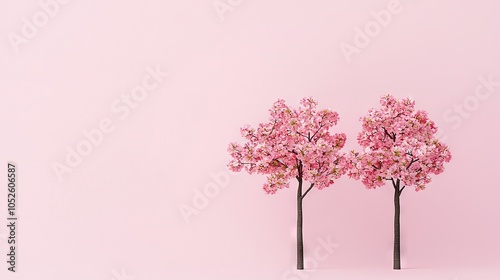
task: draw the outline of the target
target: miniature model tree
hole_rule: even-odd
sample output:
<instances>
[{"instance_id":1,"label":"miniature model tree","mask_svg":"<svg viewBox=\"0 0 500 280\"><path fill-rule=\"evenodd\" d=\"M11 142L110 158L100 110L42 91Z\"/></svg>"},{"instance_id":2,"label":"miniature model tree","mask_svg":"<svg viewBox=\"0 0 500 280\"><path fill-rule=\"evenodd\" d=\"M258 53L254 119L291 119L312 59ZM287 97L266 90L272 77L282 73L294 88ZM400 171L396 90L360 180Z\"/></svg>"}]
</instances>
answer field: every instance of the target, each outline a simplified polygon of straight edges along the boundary
<instances>
[{"instance_id":1,"label":"miniature model tree","mask_svg":"<svg viewBox=\"0 0 500 280\"><path fill-rule=\"evenodd\" d=\"M305 98L300 101L302 106L297 109L293 109L286 105L284 100L277 100L270 110L270 117L269 122L261 124L255 129L247 125L241 128L241 134L246 140L244 144L230 143L228 150L232 158L228 166L233 171L238 172L244 169L251 174L257 173L267 175L267 182L263 186L264 191L269 194L275 194L278 190L289 187L290 180L295 178L298 182L297 197L297 269L304 269L303 244L303 235L302 226L303 222L302 203L307 194L315 187L320 190L333 184L335 180L345 173L346 158L339 150L344 146L346 136L342 133L330 134L329 129L339 121L338 113L328 109L316 111L317 102L311 98ZM303 184L306 180L310 184L307 189L303 190Z\"/></svg>"},{"instance_id":2,"label":"miniature model tree","mask_svg":"<svg viewBox=\"0 0 500 280\"><path fill-rule=\"evenodd\" d=\"M394 246L393 269L401 269L400 252L400 196L406 186L414 187L416 191L423 190L431 180L430 174L439 174L443 172L445 162L451 161L451 154L447 146L434 137L438 130L433 121L429 119L426 112L414 108L415 102L408 98L399 101L389 94L380 99L382 108L369 110L368 114L360 119L362 123L362 130L357 139L359 144L364 148L364 152L359 153L352 151L348 156L348 174L350 178L360 179L369 190L385 185L385 181L390 181L395 189L394 198L395 213L394 220Z\"/></svg>"}]
</instances>

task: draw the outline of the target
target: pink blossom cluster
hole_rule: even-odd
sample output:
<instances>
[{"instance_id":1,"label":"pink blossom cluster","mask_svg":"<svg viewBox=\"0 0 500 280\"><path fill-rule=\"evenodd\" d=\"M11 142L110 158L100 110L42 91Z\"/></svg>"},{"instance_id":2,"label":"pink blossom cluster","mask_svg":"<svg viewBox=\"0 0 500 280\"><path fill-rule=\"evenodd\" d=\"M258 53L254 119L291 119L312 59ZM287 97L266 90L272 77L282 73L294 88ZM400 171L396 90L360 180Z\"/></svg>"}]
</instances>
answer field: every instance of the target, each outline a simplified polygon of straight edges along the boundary
<instances>
[{"instance_id":1,"label":"pink blossom cluster","mask_svg":"<svg viewBox=\"0 0 500 280\"><path fill-rule=\"evenodd\" d=\"M415 110L415 102L408 98L397 101L392 95L385 95L380 101L382 108L369 110L368 114L360 119L362 123L362 129L357 138L359 144L364 148L363 152L352 151L348 154L347 171L348 176L355 179L361 179L367 188L374 188L384 185L386 180L399 180L405 186L412 186L417 191L425 189L426 184L431 181L430 174L438 174L444 171L444 162L451 161L451 154L447 146L434 137L438 127L428 117L427 112L420 110Z\"/></svg>"},{"instance_id":2,"label":"pink blossom cluster","mask_svg":"<svg viewBox=\"0 0 500 280\"><path fill-rule=\"evenodd\" d=\"M238 172L244 169L250 174L255 173L267 175L267 182L264 186L264 190L270 194L274 194L279 189L288 188L290 179L295 178L308 181L318 189L322 189L333 184L334 180L345 174L347 163L345 155L339 151L345 145L346 137L343 133L330 133L330 128L338 123L339 118L338 113L329 109L317 110L317 101L311 98L305 98L300 101L301 105L298 109L290 108L281 98L275 102L270 110L269 122L259 124L256 129L248 125L241 128L241 135L247 140L242 144L234 142L229 144L228 151L232 158L228 166L230 170Z\"/></svg>"}]
</instances>

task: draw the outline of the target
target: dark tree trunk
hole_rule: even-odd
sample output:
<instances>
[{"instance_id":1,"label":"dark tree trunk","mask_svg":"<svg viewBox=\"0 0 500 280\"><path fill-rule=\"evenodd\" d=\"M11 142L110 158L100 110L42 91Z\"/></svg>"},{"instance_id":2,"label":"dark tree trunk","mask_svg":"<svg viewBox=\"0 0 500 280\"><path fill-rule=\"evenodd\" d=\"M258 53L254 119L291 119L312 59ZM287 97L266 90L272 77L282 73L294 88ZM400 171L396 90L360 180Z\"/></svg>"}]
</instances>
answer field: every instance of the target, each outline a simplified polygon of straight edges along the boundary
<instances>
[{"instance_id":1,"label":"dark tree trunk","mask_svg":"<svg viewBox=\"0 0 500 280\"><path fill-rule=\"evenodd\" d=\"M302 194L302 178L298 179L299 183L297 195L297 269L299 270L303 270L304 268L304 263L303 242L303 229L302 231L303 225L302 204L303 197Z\"/></svg>"},{"instance_id":2,"label":"dark tree trunk","mask_svg":"<svg viewBox=\"0 0 500 280\"><path fill-rule=\"evenodd\" d=\"M393 269L396 270L400 270L401 268L400 249L400 197L402 190L401 188L400 190L400 183L399 178L394 185L395 192L394 197L395 214L394 217L394 242L393 265Z\"/></svg>"}]
</instances>

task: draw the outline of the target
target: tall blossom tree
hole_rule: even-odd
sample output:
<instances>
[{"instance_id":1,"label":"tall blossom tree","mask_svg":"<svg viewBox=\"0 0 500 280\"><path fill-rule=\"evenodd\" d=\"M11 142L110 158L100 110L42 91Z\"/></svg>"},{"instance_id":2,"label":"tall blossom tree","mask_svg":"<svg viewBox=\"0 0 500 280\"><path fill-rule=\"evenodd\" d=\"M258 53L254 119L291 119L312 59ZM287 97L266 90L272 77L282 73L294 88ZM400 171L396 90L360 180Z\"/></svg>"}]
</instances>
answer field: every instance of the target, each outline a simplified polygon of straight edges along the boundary
<instances>
[{"instance_id":1,"label":"tall blossom tree","mask_svg":"<svg viewBox=\"0 0 500 280\"><path fill-rule=\"evenodd\" d=\"M363 184L370 190L385 185L385 181L390 181L395 189L394 198L395 213L394 220L394 242L393 269L401 269L400 250L400 196L406 186L412 187L417 191L424 190L427 184L431 182L431 174L441 174L444 170L444 163L451 161L451 154L447 146L434 137L438 129L434 122L429 119L425 111L415 109L415 102L410 99L397 100L391 95L382 96L380 101L382 108L369 110L367 115L361 118L362 124L362 129L357 138L359 144L364 148L363 152L351 152L348 156L348 176L355 179L362 179Z\"/></svg>"},{"instance_id":2,"label":"tall blossom tree","mask_svg":"<svg viewBox=\"0 0 500 280\"><path fill-rule=\"evenodd\" d=\"M345 133L330 133L330 128L338 123L339 118L338 113L329 109L317 110L317 102L311 98L305 98L300 101L301 107L294 109L285 104L285 101L280 99L275 102L270 110L269 122L259 124L257 128L253 128L247 125L241 128L241 135L245 138L245 142L241 144L234 142L229 144L228 151L232 158L228 165L230 170L238 172L244 169L250 174L260 174L267 175L267 182L263 186L264 191L269 194L275 194L279 189L289 188L290 180L296 179L298 182L297 197L297 269L304 269L303 236L303 200L310 191L314 188L321 190L333 184L335 180L345 174L346 159L344 154L340 152L346 141ZM309 187L303 189L303 184L306 181L310 183Z\"/></svg>"}]
</instances>

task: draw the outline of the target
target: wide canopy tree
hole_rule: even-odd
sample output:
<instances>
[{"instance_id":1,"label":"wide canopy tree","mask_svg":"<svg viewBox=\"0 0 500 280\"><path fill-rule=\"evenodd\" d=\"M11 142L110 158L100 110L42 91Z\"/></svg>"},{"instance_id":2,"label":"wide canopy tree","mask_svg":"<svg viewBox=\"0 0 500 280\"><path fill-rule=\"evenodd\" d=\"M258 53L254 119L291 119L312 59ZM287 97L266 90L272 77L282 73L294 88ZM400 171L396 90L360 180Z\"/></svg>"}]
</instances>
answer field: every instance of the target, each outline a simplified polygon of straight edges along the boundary
<instances>
[{"instance_id":1,"label":"wide canopy tree","mask_svg":"<svg viewBox=\"0 0 500 280\"><path fill-rule=\"evenodd\" d=\"M322 189L333 184L335 180L345 173L346 159L344 154L340 152L346 140L345 133L331 133L330 128L338 123L339 118L338 113L329 109L317 110L317 101L311 98L305 98L300 101L301 105L298 109L291 108L281 99L275 102L270 110L269 122L259 124L256 129L248 125L241 128L241 135L245 138L245 142L241 144L234 142L229 144L228 151L232 158L228 165L231 171L239 172L243 169L252 174L262 174L267 176L267 182L263 186L264 191L269 194L275 194L279 189L289 188L290 180L294 179L298 180L297 199L297 269L304 269L303 242L303 235L302 226L303 222L302 201L313 188ZM305 181L309 182L309 186L303 189L303 185Z\"/></svg>"},{"instance_id":2,"label":"wide canopy tree","mask_svg":"<svg viewBox=\"0 0 500 280\"><path fill-rule=\"evenodd\" d=\"M401 269L400 252L400 196L406 186L412 187L417 191L423 190L431 181L430 175L443 173L444 169L444 163L451 161L451 154L447 146L434 137L438 129L425 111L415 109L415 101L408 98L399 101L389 94L381 98L380 102L382 107L378 109L370 109L367 115L361 118L362 124L362 129L357 138L359 144L365 149L361 152L352 151L348 156L348 176L355 179L362 179L363 184L370 190L385 185L386 181L390 181L395 190L394 197L395 214L394 219L394 246L393 269Z\"/></svg>"}]
</instances>

